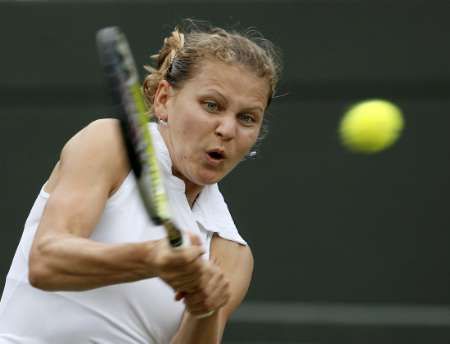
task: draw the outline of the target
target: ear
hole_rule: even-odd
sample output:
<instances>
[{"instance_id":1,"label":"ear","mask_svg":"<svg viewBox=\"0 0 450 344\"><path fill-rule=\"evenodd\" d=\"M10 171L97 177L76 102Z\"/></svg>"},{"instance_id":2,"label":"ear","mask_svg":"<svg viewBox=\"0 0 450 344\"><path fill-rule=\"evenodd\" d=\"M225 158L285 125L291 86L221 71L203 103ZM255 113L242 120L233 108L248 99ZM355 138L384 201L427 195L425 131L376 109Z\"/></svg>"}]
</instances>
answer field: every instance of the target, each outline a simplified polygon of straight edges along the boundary
<instances>
[{"instance_id":1,"label":"ear","mask_svg":"<svg viewBox=\"0 0 450 344\"><path fill-rule=\"evenodd\" d=\"M160 120L167 121L168 117L168 102L170 97L171 91L171 87L167 80L161 80L158 85L158 87L155 93L153 104L153 111L156 117Z\"/></svg>"}]
</instances>

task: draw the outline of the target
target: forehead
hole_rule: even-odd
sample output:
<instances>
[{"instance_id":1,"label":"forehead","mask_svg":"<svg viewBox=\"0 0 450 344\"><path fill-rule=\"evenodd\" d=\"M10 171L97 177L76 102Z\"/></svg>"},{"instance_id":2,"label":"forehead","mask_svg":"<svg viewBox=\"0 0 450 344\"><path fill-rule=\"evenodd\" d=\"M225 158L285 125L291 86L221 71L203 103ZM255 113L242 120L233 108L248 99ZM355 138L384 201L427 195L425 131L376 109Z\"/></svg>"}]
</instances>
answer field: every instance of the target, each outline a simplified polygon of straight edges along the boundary
<instances>
[{"instance_id":1,"label":"forehead","mask_svg":"<svg viewBox=\"0 0 450 344\"><path fill-rule=\"evenodd\" d=\"M189 80L185 86L189 87L199 92L206 90L215 90L226 96L245 101L256 103L265 109L267 103L270 90L270 83L266 78L260 77L248 67L238 64L230 64L207 59L203 62L196 71L195 75Z\"/></svg>"}]
</instances>

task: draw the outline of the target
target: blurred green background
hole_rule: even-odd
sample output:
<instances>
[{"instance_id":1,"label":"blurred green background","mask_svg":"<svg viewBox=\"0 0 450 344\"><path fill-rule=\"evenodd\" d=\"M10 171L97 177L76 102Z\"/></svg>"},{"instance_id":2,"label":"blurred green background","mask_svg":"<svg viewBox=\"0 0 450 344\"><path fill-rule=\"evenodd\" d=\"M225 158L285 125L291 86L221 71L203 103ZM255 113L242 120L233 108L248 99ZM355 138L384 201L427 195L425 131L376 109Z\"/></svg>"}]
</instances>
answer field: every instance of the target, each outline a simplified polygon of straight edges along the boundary
<instances>
[{"instance_id":1,"label":"blurred green background","mask_svg":"<svg viewBox=\"0 0 450 344\"><path fill-rule=\"evenodd\" d=\"M111 109L95 47L95 32L103 26L120 25L127 34L139 66L148 63L148 57L159 49L163 39L182 18L204 19L218 26L258 29L282 49L285 67L277 98L269 110L270 132L255 160L246 161L220 184L241 232L251 245L256 261L254 280L245 303L229 323L224 342L230 344L261 343L450 343L450 218L448 209L450 202L450 47L448 43L450 3L446 1L373 1L369 0L237 1L98 1L0 1L0 117L1 179L4 183L0 209L3 219L0 234L0 279L2 286L29 210L40 188L49 174L65 141L93 119L109 116ZM388 151L372 156L353 155L341 148L336 131L340 117L347 107L358 100L381 97L396 102L405 112L406 129L398 144Z\"/></svg>"}]
</instances>

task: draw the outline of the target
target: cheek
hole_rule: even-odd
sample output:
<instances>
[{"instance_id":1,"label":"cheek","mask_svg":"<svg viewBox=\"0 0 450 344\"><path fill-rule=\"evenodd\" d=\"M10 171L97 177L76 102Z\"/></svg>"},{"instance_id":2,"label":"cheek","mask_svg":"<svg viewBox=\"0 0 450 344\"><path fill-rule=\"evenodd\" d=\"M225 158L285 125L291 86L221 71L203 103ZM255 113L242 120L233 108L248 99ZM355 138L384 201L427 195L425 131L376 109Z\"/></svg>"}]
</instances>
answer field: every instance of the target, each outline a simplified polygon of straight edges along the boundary
<instances>
[{"instance_id":1,"label":"cheek","mask_svg":"<svg viewBox=\"0 0 450 344\"><path fill-rule=\"evenodd\" d=\"M202 118L199 112L195 107L191 105L192 106L186 106L182 109L180 109L177 113L178 118L176 118L178 132L184 137L193 137L199 133L205 124L204 118Z\"/></svg>"},{"instance_id":2,"label":"cheek","mask_svg":"<svg viewBox=\"0 0 450 344\"><path fill-rule=\"evenodd\" d=\"M236 161L238 162L242 160L249 153L256 143L257 135L251 134L253 135L244 135L239 141L239 145L238 143L237 148Z\"/></svg>"},{"instance_id":3,"label":"cheek","mask_svg":"<svg viewBox=\"0 0 450 344\"><path fill-rule=\"evenodd\" d=\"M172 121L169 124L173 132L173 136L176 141L178 146L187 140L192 134L194 126L190 118L190 114L187 112L177 112L175 116L172 117Z\"/></svg>"},{"instance_id":4,"label":"cheek","mask_svg":"<svg viewBox=\"0 0 450 344\"><path fill-rule=\"evenodd\" d=\"M243 142L242 146L242 150L248 151L249 150L255 145L257 140L259 131L253 131L251 132L247 133L246 132L244 136L243 134L243 138L242 142Z\"/></svg>"},{"instance_id":5,"label":"cheek","mask_svg":"<svg viewBox=\"0 0 450 344\"><path fill-rule=\"evenodd\" d=\"M177 152L177 157L181 162L185 162L190 160L194 157L197 147L199 141L201 141L201 137L199 128L198 123L187 117L177 123L177 129L175 135L174 145Z\"/></svg>"}]
</instances>

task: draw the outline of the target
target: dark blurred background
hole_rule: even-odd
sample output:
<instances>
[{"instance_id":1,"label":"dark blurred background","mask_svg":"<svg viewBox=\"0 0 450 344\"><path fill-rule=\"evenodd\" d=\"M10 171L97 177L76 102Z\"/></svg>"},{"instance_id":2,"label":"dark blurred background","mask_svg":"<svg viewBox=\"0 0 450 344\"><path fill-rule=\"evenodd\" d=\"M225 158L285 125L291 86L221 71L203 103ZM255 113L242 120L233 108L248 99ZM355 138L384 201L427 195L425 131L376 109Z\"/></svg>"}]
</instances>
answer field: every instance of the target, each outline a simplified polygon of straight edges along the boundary
<instances>
[{"instance_id":1,"label":"dark blurred background","mask_svg":"<svg viewBox=\"0 0 450 344\"><path fill-rule=\"evenodd\" d=\"M450 203L450 44L450 3L446 1L373 1L369 0L237 1L98 1L0 1L0 122L1 176L3 191L0 207L2 218L0 260L0 279L2 287L25 221L36 195L49 174L65 141L93 119L109 116L111 110L96 52L94 39L96 30L107 25L120 25L127 34L139 66L148 63L148 57L160 48L162 40L181 19L186 17L207 20L218 26L258 29L282 49L285 67L278 97L270 108L270 132L255 160L245 162L224 181L221 186L240 230L252 247L256 261L254 280L246 301L229 324L224 343L450 343L450 221L448 208ZM406 126L403 136L394 147L380 154L369 156L353 155L340 146L336 129L343 111L354 102L368 98L385 98L395 102L404 110Z\"/></svg>"}]
</instances>

